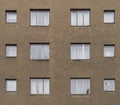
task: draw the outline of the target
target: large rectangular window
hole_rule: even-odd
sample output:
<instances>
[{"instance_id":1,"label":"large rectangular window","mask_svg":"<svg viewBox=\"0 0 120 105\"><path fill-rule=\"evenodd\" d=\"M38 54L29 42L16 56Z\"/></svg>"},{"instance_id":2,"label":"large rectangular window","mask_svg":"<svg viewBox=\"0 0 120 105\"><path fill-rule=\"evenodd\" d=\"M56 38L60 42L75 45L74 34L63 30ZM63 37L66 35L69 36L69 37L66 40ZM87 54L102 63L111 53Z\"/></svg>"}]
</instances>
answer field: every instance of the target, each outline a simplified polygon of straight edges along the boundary
<instances>
[{"instance_id":1,"label":"large rectangular window","mask_svg":"<svg viewBox=\"0 0 120 105\"><path fill-rule=\"evenodd\" d=\"M6 11L6 23L16 23L17 21L17 12L15 11Z\"/></svg>"},{"instance_id":2,"label":"large rectangular window","mask_svg":"<svg viewBox=\"0 0 120 105\"><path fill-rule=\"evenodd\" d=\"M104 23L114 23L115 21L115 11L113 10L105 10L104 13Z\"/></svg>"},{"instance_id":3,"label":"large rectangular window","mask_svg":"<svg viewBox=\"0 0 120 105\"><path fill-rule=\"evenodd\" d=\"M30 22L31 26L49 26L49 10L31 10L30 13Z\"/></svg>"},{"instance_id":4,"label":"large rectangular window","mask_svg":"<svg viewBox=\"0 0 120 105\"><path fill-rule=\"evenodd\" d=\"M50 79L43 79L39 78L41 79L30 79L31 84L30 85L31 87L30 88L31 94L50 94Z\"/></svg>"},{"instance_id":5,"label":"large rectangular window","mask_svg":"<svg viewBox=\"0 0 120 105\"><path fill-rule=\"evenodd\" d=\"M90 59L90 44L71 44L71 58L72 60L79 59Z\"/></svg>"},{"instance_id":6,"label":"large rectangular window","mask_svg":"<svg viewBox=\"0 0 120 105\"><path fill-rule=\"evenodd\" d=\"M90 24L90 10L71 10L71 26L89 26Z\"/></svg>"},{"instance_id":7,"label":"large rectangular window","mask_svg":"<svg viewBox=\"0 0 120 105\"><path fill-rule=\"evenodd\" d=\"M48 60L49 58L49 44L30 44L30 59L37 60Z\"/></svg>"},{"instance_id":8,"label":"large rectangular window","mask_svg":"<svg viewBox=\"0 0 120 105\"><path fill-rule=\"evenodd\" d=\"M73 79L75 78L71 79L71 94L90 94L90 79L85 78L87 79Z\"/></svg>"}]
</instances>

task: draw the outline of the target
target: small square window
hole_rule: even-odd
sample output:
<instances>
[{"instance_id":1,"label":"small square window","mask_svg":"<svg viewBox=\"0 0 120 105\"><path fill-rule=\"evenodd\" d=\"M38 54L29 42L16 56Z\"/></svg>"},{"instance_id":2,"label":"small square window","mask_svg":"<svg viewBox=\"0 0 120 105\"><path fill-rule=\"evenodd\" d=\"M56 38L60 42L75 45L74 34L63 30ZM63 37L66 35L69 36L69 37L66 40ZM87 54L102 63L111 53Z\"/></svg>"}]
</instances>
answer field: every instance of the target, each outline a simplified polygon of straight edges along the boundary
<instances>
[{"instance_id":1,"label":"small square window","mask_svg":"<svg viewBox=\"0 0 120 105\"><path fill-rule=\"evenodd\" d=\"M71 79L71 94L90 94L90 79L86 79L88 78L84 79Z\"/></svg>"},{"instance_id":2,"label":"small square window","mask_svg":"<svg viewBox=\"0 0 120 105\"><path fill-rule=\"evenodd\" d=\"M16 87L16 83L17 85L16 80L6 80L6 91L10 92L14 91L13 92L17 90Z\"/></svg>"},{"instance_id":3,"label":"small square window","mask_svg":"<svg viewBox=\"0 0 120 105\"><path fill-rule=\"evenodd\" d=\"M112 10L105 10L104 13L104 23L114 23L115 21L115 12Z\"/></svg>"},{"instance_id":4,"label":"small square window","mask_svg":"<svg viewBox=\"0 0 120 105\"><path fill-rule=\"evenodd\" d=\"M116 46L112 45L104 45L104 57L114 57L114 50L115 48L114 47Z\"/></svg>"},{"instance_id":5,"label":"small square window","mask_svg":"<svg viewBox=\"0 0 120 105\"><path fill-rule=\"evenodd\" d=\"M15 11L6 11L6 23L16 23L17 21L17 12Z\"/></svg>"},{"instance_id":6,"label":"small square window","mask_svg":"<svg viewBox=\"0 0 120 105\"><path fill-rule=\"evenodd\" d=\"M17 46L15 45L6 45L6 57L16 57L17 55Z\"/></svg>"},{"instance_id":7,"label":"small square window","mask_svg":"<svg viewBox=\"0 0 120 105\"><path fill-rule=\"evenodd\" d=\"M104 82L104 91L115 91L115 80L113 79L105 79Z\"/></svg>"}]
</instances>

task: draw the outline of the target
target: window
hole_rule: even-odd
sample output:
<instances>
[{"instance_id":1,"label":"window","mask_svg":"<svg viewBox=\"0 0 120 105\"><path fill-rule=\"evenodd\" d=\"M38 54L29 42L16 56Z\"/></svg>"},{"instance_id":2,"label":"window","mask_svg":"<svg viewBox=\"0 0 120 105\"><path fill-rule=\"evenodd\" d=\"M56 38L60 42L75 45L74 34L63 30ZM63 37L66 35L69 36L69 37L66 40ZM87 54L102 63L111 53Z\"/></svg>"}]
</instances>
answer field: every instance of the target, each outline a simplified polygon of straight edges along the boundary
<instances>
[{"instance_id":1,"label":"window","mask_svg":"<svg viewBox=\"0 0 120 105\"><path fill-rule=\"evenodd\" d=\"M71 10L71 25L74 26L89 26L90 24L90 10Z\"/></svg>"},{"instance_id":2,"label":"window","mask_svg":"<svg viewBox=\"0 0 120 105\"><path fill-rule=\"evenodd\" d=\"M6 45L6 57L16 57L17 55L17 46L15 45Z\"/></svg>"},{"instance_id":3,"label":"window","mask_svg":"<svg viewBox=\"0 0 120 105\"><path fill-rule=\"evenodd\" d=\"M90 79L71 79L71 94L90 94Z\"/></svg>"},{"instance_id":4,"label":"window","mask_svg":"<svg viewBox=\"0 0 120 105\"><path fill-rule=\"evenodd\" d=\"M115 80L113 79L105 79L104 82L104 91L115 91Z\"/></svg>"},{"instance_id":5,"label":"window","mask_svg":"<svg viewBox=\"0 0 120 105\"><path fill-rule=\"evenodd\" d=\"M17 21L17 15L16 11L6 11L6 22L9 23L16 23Z\"/></svg>"},{"instance_id":6,"label":"window","mask_svg":"<svg viewBox=\"0 0 120 105\"><path fill-rule=\"evenodd\" d=\"M31 20L30 23L31 21L31 26L49 26L49 10L31 10L30 14L31 16Z\"/></svg>"},{"instance_id":7,"label":"window","mask_svg":"<svg viewBox=\"0 0 120 105\"><path fill-rule=\"evenodd\" d=\"M114 57L114 45L104 45L104 57Z\"/></svg>"},{"instance_id":8,"label":"window","mask_svg":"<svg viewBox=\"0 0 120 105\"><path fill-rule=\"evenodd\" d=\"M30 84L31 88L31 94L50 94L50 82L49 84L50 80L48 79L31 79L31 86Z\"/></svg>"},{"instance_id":9,"label":"window","mask_svg":"<svg viewBox=\"0 0 120 105\"><path fill-rule=\"evenodd\" d=\"M104 13L104 23L114 23L114 19L115 21L114 17L115 18L114 14L115 16L115 12L112 10L105 10Z\"/></svg>"},{"instance_id":10,"label":"window","mask_svg":"<svg viewBox=\"0 0 120 105\"><path fill-rule=\"evenodd\" d=\"M30 59L37 60L45 60L49 59L49 44L30 44Z\"/></svg>"},{"instance_id":11,"label":"window","mask_svg":"<svg viewBox=\"0 0 120 105\"><path fill-rule=\"evenodd\" d=\"M16 91L16 83L17 85L16 80L6 80L6 91L10 91L8 92L12 91Z\"/></svg>"},{"instance_id":12,"label":"window","mask_svg":"<svg viewBox=\"0 0 120 105\"><path fill-rule=\"evenodd\" d=\"M90 44L71 44L71 58L72 60L79 59L90 59Z\"/></svg>"}]
</instances>

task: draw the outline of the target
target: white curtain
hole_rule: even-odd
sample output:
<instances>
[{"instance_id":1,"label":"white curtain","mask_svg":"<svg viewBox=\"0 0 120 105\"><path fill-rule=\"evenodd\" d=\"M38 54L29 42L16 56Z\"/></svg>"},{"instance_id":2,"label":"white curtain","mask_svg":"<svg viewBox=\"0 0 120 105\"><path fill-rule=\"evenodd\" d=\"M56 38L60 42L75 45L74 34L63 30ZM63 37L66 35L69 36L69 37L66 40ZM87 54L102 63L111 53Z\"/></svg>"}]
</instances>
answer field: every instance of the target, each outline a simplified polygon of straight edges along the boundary
<instances>
[{"instance_id":1,"label":"white curtain","mask_svg":"<svg viewBox=\"0 0 120 105\"><path fill-rule=\"evenodd\" d=\"M37 94L37 88L36 90L37 83L36 79L31 79L30 90L31 88L31 94Z\"/></svg>"},{"instance_id":2,"label":"white curtain","mask_svg":"<svg viewBox=\"0 0 120 105\"><path fill-rule=\"evenodd\" d=\"M50 94L50 83L49 79L44 79L44 94Z\"/></svg>"},{"instance_id":3,"label":"white curtain","mask_svg":"<svg viewBox=\"0 0 120 105\"><path fill-rule=\"evenodd\" d=\"M31 11L31 25L40 26L48 26L49 24L49 11Z\"/></svg>"},{"instance_id":4,"label":"white curtain","mask_svg":"<svg viewBox=\"0 0 120 105\"><path fill-rule=\"evenodd\" d=\"M77 25L80 26L84 25L83 15L83 11L79 11L78 10L77 15L78 13L77 18L78 16L77 21Z\"/></svg>"},{"instance_id":5,"label":"white curtain","mask_svg":"<svg viewBox=\"0 0 120 105\"><path fill-rule=\"evenodd\" d=\"M104 80L104 91L114 91L115 89L115 81L113 80Z\"/></svg>"},{"instance_id":6,"label":"white curtain","mask_svg":"<svg viewBox=\"0 0 120 105\"><path fill-rule=\"evenodd\" d=\"M114 11L105 11L104 14L104 22L107 23L113 23L114 21Z\"/></svg>"},{"instance_id":7,"label":"white curtain","mask_svg":"<svg viewBox=\"0 0 120 105\"><path fill-rule=\"evenodd\" d=\"M16 12L6 12L6 21L9 22L16 22L17 21L17 17Z\"/></svg>"},{"instance_id":8,"label":"white curtain","mask_svg":"<svg viewBox=\"0 0 120 105\"><path fill-rule=\"evenodd\" d=\"M49 59L49 45L47 44L31 44L30 47L30 58L33 59Z\"/></svg>"},{"instance_id":9,"label":"white curtain","mask_svg":"<svg viewBox=\"0 0 120 105\"><path fill-rule=\"evenodd\" d=\"M17 47L15 46L6 46L6 56L9 57L16 57L17 55Z\"/></svg>"},{"instance_id":10,"label":"white curtain","mask_svg":"<svg viewBox=\"0 0 120 105\"><path fill-rule=\"evenodd\" d=\"M114 46L104 46L104 57L114 57Z\"/></svg>"},{"instance_id":11,"label":"white curtain","mask_svg":"<svg viewBox=\"0 0 120 105\"><path fill-rule=\"evenodd\" d=\"M71 44L71 59L74 59L72 60L77 59L89 59L90 57L90 44Z\"/></svg>"},{"instance_id":12,"label":"white curtain","mask_svg":"<svg viewBox=\"0 0 120 105\"><path fill-rule=\"evenodd\" d=\"M90 79L71 79L71 94L90 94Z\"/></svg>"},{"instance_id":13,"label":"white curtain","mask_svg":"<svg viewBox=\"0 0 120 105\"><path fill-rule=\"evenodd\" d=\"M16 80L6 80L6 91L16 91Z\"/></svg>"}]
</instances>

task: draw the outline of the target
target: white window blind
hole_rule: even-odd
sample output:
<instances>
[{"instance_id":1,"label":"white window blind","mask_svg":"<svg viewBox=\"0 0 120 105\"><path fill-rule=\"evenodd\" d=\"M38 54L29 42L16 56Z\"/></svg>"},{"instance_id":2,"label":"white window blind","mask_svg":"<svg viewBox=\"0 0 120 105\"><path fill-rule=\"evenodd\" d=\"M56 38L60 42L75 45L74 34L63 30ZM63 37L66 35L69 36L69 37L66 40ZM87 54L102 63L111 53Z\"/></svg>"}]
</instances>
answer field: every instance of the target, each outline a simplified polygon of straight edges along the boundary
<instances>
[{"instance_id":1,"label":"white window blind","mask_svg":"<svg viewBox=\"0 0 120 105\"><path fill-rule=\"evenodd\" d=\"M74 59L72 60L77 59L90 59L90 44L71 44L71 59Z\"/></svg>"},{"instance_id":2,"label":"white window blind","mask_svg":"<svg viewBox=\"0 0 120 105\"><path fill-rule=\"evenodd\" d=\"M71 25L74 26L86 26L90 25L90 10L71 10Z\"/></svg>"},{"instance_id":3,"label":"white window blind","mask_svg":"<svg viewBox=\"0 0 120 105\"><path fill-rule=\"evenodd\" d=\"M6 57L16 57L17 55L17 46L15 45L6 45Z\"/></svg>"},{"instance_id":4,"label":"white window blind","mask_svg":"<svg viewBox=\"0 0 120 105\"><path fill-rule=\"evenodd\" d=\"M104 80L104 91L115 91L115 80Z\"/></svg>"},{"instance_id":5,"label":"white window blind","mask_svg":"<svg viewBox=\"0 0 120 105\"><path fill-rule=\"evenodd\" d=\"M31 79L31 94L50 94L50 86L49 79Z\"/></svg>"},{"instance_id":6,"label":"white window blind","mask_svg":"<svg viewBox=\"0 0 120 105\"><path fill-rule=\"evenodd\" d=\"M104 57L114 57L114 45L105 45L104 48Z\"/></svg>"},{"instance_id":7,"label":"white window blind","mask_svg":"<svg viewBox=\"0 0 120 105\"><path fill-rule=\"evenodd\" d=\"M16 11L6 11L6 22L9 23L16 23L17 21L17 15Z\"/></svg>"},{"instance_id":8,"label":"white window blind","mask_svg":"<svg viewBox=\"0 0 120 105\"><path fill-rule=\"evenodd\" d=\"M36 60L40 60L49 59L49 44L30 44L30 59Z\"/></svg>"},{"instance_id":9,"label":"white window blind","mask_svg":"<svg viewBox=\"0 0 120 105\"><path fill-rule=\"evenodd\" d=\"M71 94L90 94L90 79L71 79Z\"/></svg>"},{"instance_id":10,"label":"white window blind","mask_svg":"<svg viewBox=\"0 0 120 105\"><path fill-rule=\"evenodd\" d=\"M114 11L104 11L104 23L114 23L114 19L115 21L114 17L115 18L114 14L115 15Z\"/></svg>"},{"instance_id":11,"label":"white window blind","mask_svg":"<svg viewBox=\"0 0 120 105\"><path fill-rule=\"evenodd\" d=\"M46 11L42 10L38 10L34 11L36 10L31 10L31 25L34 26L48 26L49 24L49 10L44 10Z\"/></svg>"},{"instance_id":12,"label":"white window blind","mask_svg":"<svg viewBox=\"0 0 120 105\"><path fill-rule=\"evenodd\" d=\"M16 91L16 80L6 80L6 91Z\"/></svg>"}]
</instances>

